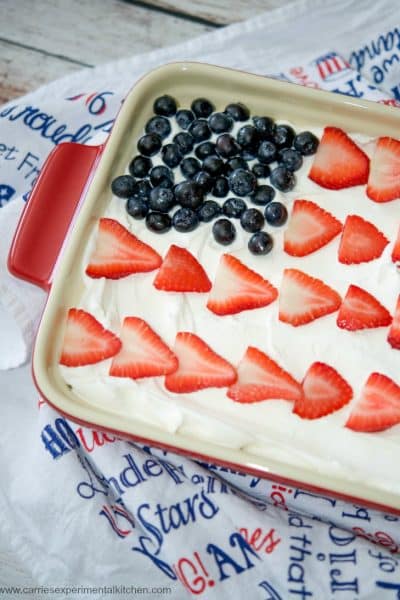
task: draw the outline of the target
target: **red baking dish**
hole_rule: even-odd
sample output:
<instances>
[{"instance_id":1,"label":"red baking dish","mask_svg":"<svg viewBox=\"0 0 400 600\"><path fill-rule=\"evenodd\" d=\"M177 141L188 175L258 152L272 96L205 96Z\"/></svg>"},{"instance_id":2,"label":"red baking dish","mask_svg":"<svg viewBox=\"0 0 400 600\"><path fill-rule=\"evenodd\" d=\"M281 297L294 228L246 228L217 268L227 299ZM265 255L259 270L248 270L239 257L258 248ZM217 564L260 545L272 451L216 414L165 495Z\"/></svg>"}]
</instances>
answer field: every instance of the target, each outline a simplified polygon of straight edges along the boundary
<instances>
[{"instance_id":1,"label":"red baking dish","mask_svg":"<svg viewBox=\"0 0 400 600\"><path fill-rule=\"evenodd\" d=\"M256 475L325 493L400 514L400 486L396 485L393 471L393 489L383 489L375 479L361 481L356 477L344 477L340 470L314 468L311 462L294 462L267 450L260 454L249 451L246 446L230 447L213 441L212 435L197 437L188 433L163 429L133 414L125 415L88 401L69 387L57 368L62 340L66 313L69 307L76 306L83 291L82 275L77 266L81 261L88 240L98 220L104 213L111 196L110 183L115 176L124 172L135 150L135 144L152 112L153 100L164 93L176 97L181 106L190 104L191 99L209 94L219 110L235 98L250 107L252 114L267 114L277 119L291 121L304 128L309 123L322 129L327 124L372 137L388 135L400 138L400 119L398 109L339 95L319 91L237 71L194 63L176 63L164 66L150 73L136 84L125 100L106 144L99 146L87 146L69 143L61 144L51 153L32 192L17 229L9 256L9 269L12 274L44 289L49 294L37 335L33 357L33 376L40 394L58 411L76 422L115 434L123 438L136 440Z\"/></svg>"}]
</instances>

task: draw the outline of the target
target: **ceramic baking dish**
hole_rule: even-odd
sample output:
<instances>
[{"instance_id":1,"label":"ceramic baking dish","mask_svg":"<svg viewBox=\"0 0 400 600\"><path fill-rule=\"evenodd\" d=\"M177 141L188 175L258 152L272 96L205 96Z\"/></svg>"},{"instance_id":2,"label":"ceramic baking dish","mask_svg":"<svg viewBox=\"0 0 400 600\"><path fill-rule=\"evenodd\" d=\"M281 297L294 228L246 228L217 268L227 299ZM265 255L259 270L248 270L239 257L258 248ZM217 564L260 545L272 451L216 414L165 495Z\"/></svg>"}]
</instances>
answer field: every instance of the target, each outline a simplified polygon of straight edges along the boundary
<instances>
[{"instance_id":1,"label":"ceramic baking dish","mask_svg":"<svg viewBox=\"0 0 400 600\"><path fill-rule=\"evenodd\" d=\"M400 117L397 109L344 96L315 90L237 71L195 63L176 63L164 66L152 72L138 82L126 98L107 142L104 146L87 146L68 143L59 145L50 155L43 169L20 221L9 255L9 270L16 276L39 286L48 291L48 299L37 335L33 357L33 375L40 394L59 412L82 424L116 434L120 437L137 440L260 476L339 496L347 499L400 513L400 496L378 490L372 482L356 483L327 474L323 476L306 467L300 469L284 462L252 455L240 449L231 449L176 433L172 434L131 418L127 419L101 408L94 407L73 393L55 368L59 357L62 327L67 309L79 299L83 286L76 269L93 225L102 214L110 198L110 183L117 174L123 173L135 150L135 144L152 112L153 101L156 97L166 93L175 97L182 106L209 90L215 105L224 106L235 99L247 104L253 114L267 114L278 119L293 120L299 127L311 124L322 127L327 124L375 137L385 135L400 137Z\"/></svg>"}]
</instances>

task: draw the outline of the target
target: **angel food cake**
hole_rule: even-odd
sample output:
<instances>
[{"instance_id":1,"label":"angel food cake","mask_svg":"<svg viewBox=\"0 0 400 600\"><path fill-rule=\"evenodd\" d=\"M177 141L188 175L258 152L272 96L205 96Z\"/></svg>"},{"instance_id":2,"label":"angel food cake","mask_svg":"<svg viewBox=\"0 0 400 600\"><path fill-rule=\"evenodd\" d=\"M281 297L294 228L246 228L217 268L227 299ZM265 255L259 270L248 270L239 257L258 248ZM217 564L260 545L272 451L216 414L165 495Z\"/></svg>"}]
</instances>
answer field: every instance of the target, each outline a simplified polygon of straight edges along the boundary
<instances>
[{"instance_id":1,"label":"angel food cake","mask_svg":"<svg viewBox=\"0 0 400 600\"><path fill-rule=\"evenodd\" d=\"M163 95L154 102L154 116L148 121L126 172L113 179L107 211L93 228L81 265L85 290L79 302L68 310L59 367L64 380L82 400L128 419L142 420L172 433L177 432L250 453L360 481L376 479L380 488L400 494L400 483L393 473L393 458L400 450L400 141L389 137L371 138L330 126L302 130L294 124L252 114L241 102L217 109L209 99L196 98L189 107L179 107L173 97Z\"/></svg>"}]
</instances>

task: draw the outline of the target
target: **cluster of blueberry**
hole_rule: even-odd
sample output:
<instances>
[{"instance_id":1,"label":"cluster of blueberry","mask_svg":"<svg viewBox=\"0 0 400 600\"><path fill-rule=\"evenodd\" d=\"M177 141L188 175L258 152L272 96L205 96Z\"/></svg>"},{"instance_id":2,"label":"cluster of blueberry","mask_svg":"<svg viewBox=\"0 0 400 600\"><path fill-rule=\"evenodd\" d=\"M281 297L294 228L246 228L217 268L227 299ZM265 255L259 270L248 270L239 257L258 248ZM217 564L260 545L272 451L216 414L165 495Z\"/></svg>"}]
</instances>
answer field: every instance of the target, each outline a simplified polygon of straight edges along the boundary
<instances>
[{"instance_id":1,"label":"cluster of blueberry","mask_svg":"<svg viewBox=\"0 0 400 600\"><path fill-rule=\"evenodd\" d=\"M250 121L250 113L247 107L240 103L229 104L223 112L214 112L214 105L206 98L196 98L191 105L191 110L178 108L174 98L165 94L155 100L153 108L155 115L146 124L145 133L137 142L138 153L129 165L130 174L117 177L111 184L114 195L127 199L126 209L134 219L146 219L147 228L156 233L164 233L172 227L181 232L193 231L201 222L215 221L212 230L215 241L227 246L236 238L236 227L230 219L239 219L243 229L252 234L247 247L254 254L267 254L272 248L272 237L263 230L265 222L274 226L283 225L287 219L286 206L273 200L277 189L283 192L291 191L297 182L294 173L302 166L303 157L316 153L319 141L311 132L305 131L298 134L289 125L277 124L267 116L253 116L252 124L246 123L240 127L234 137L231 133L236 122ZM173 138L172 143L162 144L171 133L171 121L173 117L181 130ZM235 195L221 203L207 199L207 193L217 198L225 198L230 192ZM185 180L175 185L174 171L178 166ZM265 207L263 211L247 207L243 197L248 197L253 204ZM151 158L160 153L163 164L154 166ZM271 185L258 185L258 179L268 177ZM171 217L170 212L176 205L180 206ZM271 169L272 162L278 165Z\"/></svg>"}]
</instances>

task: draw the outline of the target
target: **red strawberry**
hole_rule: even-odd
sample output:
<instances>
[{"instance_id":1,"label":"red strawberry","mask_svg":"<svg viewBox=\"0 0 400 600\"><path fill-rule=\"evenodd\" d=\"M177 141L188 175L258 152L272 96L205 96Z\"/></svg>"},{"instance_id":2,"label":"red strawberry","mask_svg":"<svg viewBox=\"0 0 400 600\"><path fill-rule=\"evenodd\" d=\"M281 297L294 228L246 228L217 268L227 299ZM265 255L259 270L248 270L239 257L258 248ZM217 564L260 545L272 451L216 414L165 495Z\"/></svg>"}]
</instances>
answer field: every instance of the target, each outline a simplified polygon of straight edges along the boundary
<instances>
[{"instance_id":1,"label":"red strawberry","mask_svg":"<svg viewBox=\"0 0 400 600\"><path fill-rule=\"evenodd\" d=\"M353 393L352 389L342 376L332 367L321 362L315 362L309 368L305 376L302 384L303 388L303 396L296 400L294 405L293 412L303 418L308 419L316 419L332 413L338 410L348 403L353 398Z\"/></svg>"},{"instance_id":2,"label":"red strawberry","mask_svg":"<svg viewBox=\"0 0 400 600\"><path fill-rule=\"evenodd\" d=\"M165 386L169 391L177 393L184 393L193 392L201 389L213 387L225 387L230 385L236 381L237 377L236 371L232 365L212 350L203 340L193 333L187 332L179 332L176 337L174 351L179 361L179 365L178 370L173 373L166 376L165 381Z\"/></svg>"},{"instance_id":3,"label":"red strawberry","mask_svg":"<svg viewBox=\"0 0 400 600\"><path fill-rule=\"evenodd\" d=\"M345 132L338 128L334 127L326 127L318 148L309 176L314 182L325 188L332 189L340 189L367 183L369 170L369 158L351 139Z\"/></svg>"},{"instance_id":4,"label":"red strawberry","mask_svg":"<svg viewBox=\"0 0 400 600\"><path fill-rule=\"evenodd\" d=\"M124 277L134 273L151 271L159 267L161 263L161 257L148 245L142 242L118 222L109 218L103 218L99 220L99 227L95 250L92 254L89 265L86 270L86 274L93 278L97 278L104 277L110 279L116 279Z\"/></svg>"},{"instance_id":5,"label":"red strawberry","mask_svg":"<svg viewBox=\"0 0 400 600\"><path fill-rule=\"evenodd\" d=\"M292 256L302 257L308 255L329 243L342 229L342 224L332 215L313 202L306 200L295 200L293 208L288 226L284 234L284 249L286 253Z\"/></svg>"},{"instance_id":6,"label":"red strawberry","mask_svg":"<svg viewBox=\"0 0 400 600\"><path fill-rule=\"evenodd\" d=\"M62 349L60 364L72 367L87 365L96 363L113 356L121 349L121 342L117 336L107 329L89 313L81 309L71 308L68 312L67 320Z\"/></svg>"},{"instance_id":7,"label":"red strawberry","mask_svg":"<svg viewBox=\"0 0 400 600\"><path fill-rule=\"evenodd\" d=\"M392 317L385 307L381 305L375 297L365 290L355 285L350 285L340 308L337 318L337 323L338 327L352 331L363 329L390 325L392 321Z\"/></svg>"},{"instance_id":8,"label":"red strawberry","mask_svg":"<svg viewBox=\"0 0 400 600\"><path fill-rule=\"evenodd\" d=\"M400 198L400 141L389 137L380 137L376 144L374 153L371 160L371 167L368 181L367 192L367 196L376 202L387 202L395 199Z\"/></svg>"},{"instance_id":9,"label":"red strawberry","mask_svg":"<svg viewBox=\"0 0 400 600\"><path fill-rule=\"evenodd\" d=\"M125 317L121 333L122 347L121 351L114 357L110 368L109 375L117 377L126 377L135 379L165 375L176 370L178 366L178 360L169 348L152 328L143 320L137 317Z\"/></svg>"},{"instance_id":10,"label":"red strawberry","mask_svg":"<svg viewBox=\"0 0 400 600\"><path fill-rule=\"evenodd\" d=\"M391 257L393 262L400 262L400 226L399 228L397 238L393 248Z\"/></svg>"},{"instance_id":11,"label":"red strawberry","mask_svg":"<svg viewBox=\"0 0 400 600\"><path fill-rule=\"evenodd\" d=\"M384 249L389 242L383 233L378 230L373 224L356 215L349 215L345 222L339 248L339 262L346 264L357 264L370 261L380 257Z\"/></svg>"},{"instance_id":12,"label":"red strawberry","mask_svg":"<svg viewBox=\"0 0 400 600\"><path fill-rule=\"evenodd\" d=\"M187 250L175 245L171 245L158 272L153 284L157 289L166 291L187 292L208 292L211 288L211 283L204 269L194 256Z\"/></svg>"},{"instance_id":13,"label":"red strawberry","mask_svg":"<svg viewBox=\"0 0 400 600\"><path fill-rule=\"evenodd\" d=\"M361 397L355 405L345 425L346 427L355 431L364 432L375 432L384 430L400 423L400 386L388 377L382 374L374 372L370 375L363 388Z\"/></svg>"},{"instance_id":14,"label":"red strawberry","mask_svg":"<svg viewBox=\"0 0 400 600\"><path fill-rule=\"evenodd\" d=\"M388 334L388 341L391 346L395 349L400 350L400 295L399 295L392 324Z\"/></svg>"},{"instance_id":15,"label":"red strawberry","mask_svg":"<svg viewBox=\"0 0 400 600\"><path fill-rule=\"evenodd\" d=\"M232 255L224 254L221 258L212 290L209 296L207 304L207 308L214 313L218 315L224 315L235 314L245 310L267 306L277 298L278 292L269 282L261 277L257 272L253 271Z\"/></svg>"},{"instance_id":16,"label":"red strawberry","mask_svg":"<svg viewBox=\"0 0 400 600\"><path fill-rule=\"evenodd\" d=\"M339 309L341 303L341 299L338 293L319 279L313 277L297 269L285 269L280 290L279 305L279 319L294 326L302 325L310 322L318 318L331 313Z\"/></svg>"},{"instance_id":17,"label":"red strawberry","mask_svg":"<svg viewBox=\"0 0 400 600\"><path fill-rule=\"evenodd\" d=\"M239 364L238 369L238 381L229 388L227 395L236 402L247 403L259 402L270 399L276 399L297 400L301 398L302 394L301 386L289 373L285 371L274 361L261 351L254 347L248 347L246 352Z\"/></svg>"}]
</instances>

